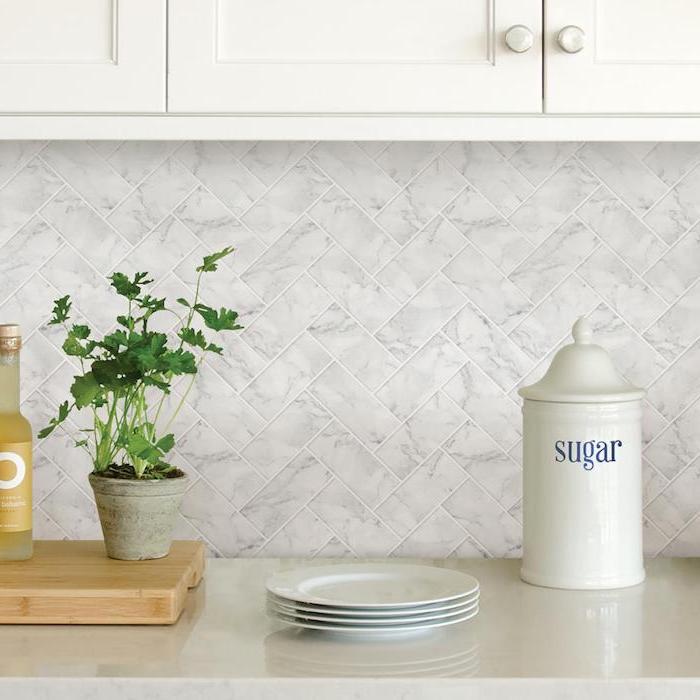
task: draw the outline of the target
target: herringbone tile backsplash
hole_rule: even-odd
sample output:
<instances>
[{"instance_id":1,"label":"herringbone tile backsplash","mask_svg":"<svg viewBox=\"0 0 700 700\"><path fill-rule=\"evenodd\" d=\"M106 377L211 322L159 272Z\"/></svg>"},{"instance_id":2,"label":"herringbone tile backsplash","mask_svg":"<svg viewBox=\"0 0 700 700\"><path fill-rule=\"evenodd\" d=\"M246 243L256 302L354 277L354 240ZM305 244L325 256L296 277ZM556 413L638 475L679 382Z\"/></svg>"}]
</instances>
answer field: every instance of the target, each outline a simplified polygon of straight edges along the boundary
<instances>
[{"instance_id":1,"label":"herringbone tile backsplash","mask_svg":"<svg viewBox=\"0 0 700 700\"><path fill-rule=\"evenodd\" d=\"M180 297L191 287L193 265L206 252L232 243L238 252L209 282L204 301L239 310L246 330L227 341L225 355L204 369L178 423L177 461L193 475L178 527L180 536L202 537L216 555L337 555L518 556L520 545L521 423L517 386L538 379L577 316L589 313L599 338L628 380L649 388L644 407L646 547L648 554L700 555L700 166L700 144L336 143L5 142L0 144L0 319L24 324L23 388L24 410L38 429L64 398L75 370L60 353L61 336L45 325L53 298L71 292L78 312L100 331L109 329L119 305L104 276L115 270L153 272L159 294ZM52 436L36 448L35 535L45 538L101 536L86 476L91 466L66 437Z\"/></svg>"}]
</instances>

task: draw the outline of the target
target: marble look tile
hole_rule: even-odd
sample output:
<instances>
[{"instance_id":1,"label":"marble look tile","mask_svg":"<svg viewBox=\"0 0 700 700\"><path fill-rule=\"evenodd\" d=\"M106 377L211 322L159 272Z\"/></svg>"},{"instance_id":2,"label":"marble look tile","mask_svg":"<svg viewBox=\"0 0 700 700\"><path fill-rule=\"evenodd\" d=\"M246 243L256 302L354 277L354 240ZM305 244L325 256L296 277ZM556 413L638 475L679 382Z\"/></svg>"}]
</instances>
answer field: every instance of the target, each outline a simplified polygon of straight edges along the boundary
<instances>
[{"instance_id":1,"label":"marble look tile","mask_svg":"<svg viewBox=\"0 0 700 700\"><path fill-rule=\"evenodd\" d=\"M491 144L504 158L509 159L523 146L523 142L517 141L490 141Z\"/></svg>"},{"instance_id":2,"label":"marble look tile","mask_svg":"<svg viewBox=\"0 0 700 700\"><path fill-rule=\"evenodd\" d=\"M309 334L303 334L288 347L240 394L260 415L269 420L281 410L288 402L296 397L318 374L331 361L330 357L318 343Z\"/></svg>"},{"instance_id":3,"label":"marble look tile","mask_svg":"<svg viewBox=\"0 0 700 700\"><path fill-rule=\"evenodd\" d=\"M331 182L315 167L308 160L303 159L287 173L251 207L242 218L243 222L266 243L271 243L292 225L301 214L329 189Z\"/></svg>"},{"instance_id":4,"label":"marble look tile","mask_svg":"<svg viewBox=\"0 0 700 700\"><path fill-rule=\"evenodd\" d=\"M229 444L209 426L199 420L192 428L177 440L177 451L195 471L237 508L243 506L264 484L263 478L231 448Z\"/></svg>"},{"instance_id":5,"label":"marble look tile","mask_svg":"<svg viewBox=\"0 0 700 700\"><path fill-rule=\"evenodd\" d=\"M372 273L387 262L398 251L398 245L391 239L348 197L338 187L332 187L308 212L320 226L333 237L340 246L369 272Z\"/></svg>"},{"instance_id":6,"label":"marble look tile","mask_svg":"<svg viewBox=\"0 0 700 700\"><path fill-rule=\"evenodd\" d=\"M690 231L663 255L657 263L644 275L644 279L652 286L669 302L673 302L691 286L700 276L700 223Z\"/></svg>"},{"instance_id":7,"label":"marble look tile","mask_svg":"<svg viewBox=\"0 0 700 700\"><path fill-rule=\"evenodd\" d=\"M473 246L469 246L444 268L444 275L486 315L506 332L514 328L532 308L532 303L512 282Z\"/></svg>"},{"instance_id":8,"label":"marble look tile","mask_svg":"<svg viewBox=\"0 0 700 700\"><path fill-rule=\"evenodd\" d=\"M245 449L241 454L247 459L266 477L271 477L278 472L318 433L330 422L331 417L325 409L320 406L305 393L283 410Z\"/></svg>"},{"instance_id":9,"label":"marble look tile","mask_svg":"<svg viewBox=\"0 0 700 700\"><path fill-rule=\"evenodd\" d=\"M608 303L619 315L639 331L645 328L667 308L667 304L639 277L613 253L607 249L600 247L578 268L578 274L586 280Z\"/></svg>"},{"instance_id":10,"label":"marble look tile","mask_svg":"<svg viewBox=\"0 0 700 700\"><path fill-rule=\"evenodd\" d=\"M647 516L668 536L672 536L698 514L700 510L700 458L692 463L676 478L667 486L665 490L648 505L645 511Z\"/></svg>"},{"instance_id":11,"label":"marble look tile","mask_svg":"<svg viewBox=\"0 0 700 700\"><path fill-rule=\"evenodd\" d=\"M640 215L645 215L666 191L666 185L653 174L621 143L599 142L585 144L577 153L578 158L633 210Z\"/></svg>"},{"instance_id":12,"label":"marble look tile","mask_svg":"<svg viewBox=\"0 0 700 700\"><path fill-rule=\"evenodd\" d=\"M223 348L223 354L209 357L207 361L210 365L214 369L232 386L235 391L241 391L266 365L267 361L240 338L239 334L227 333L219 338L218 344Z\"/></svg>"},{"instance_id":13,"label":"marble look tile","mask_svg":"<svg viewBox=\"0 0 700 700\"><path fill-rule=\"evenodd\" d=\"M395 142L389 145L382 153L377 156L376 161L395 182L402 186L406 185L437 156L445 149L446 144L439 142L417 141L415 142Z\"/></svg>"},{"instance_id":14,"label":"marble look tile","mask_svg":"<svg viewBox=\"0 0 700 700\"><path fill-rule=\"evenodd\" d=\"M35 217L0 247L0 301L5 300L60 248L62 241L61 237L42 220Z\"/></svg>"},{"instance_id":15,"label":"marble look tile","mask_svg":"<svg viewBox=\"0 0 700 700\"><path fill-rule=\"evenodd\" d=\"M271 360L300 332L314 321L324 309L328 308L332 300L321 287L304 275L290 287L279 297L250 325L243 332L241 337L261 356Z\"/></svg>"},{"instance_id":16,"label":"marble look tile","mask_svg":"<svg viewBox=\"0 0 700 700\"><path fill-rule=\"evenodd\" d=\"M509 279L528 295L534 301L539 301L559 283L584 259L597 247L598 241L594 234L579 220L572 217L561 226L521 264L509 275Z\"/></svg>"},{"instance_id":17,"label":"marble look tile","mask_svg":"<svg viewBox=\"0 0 700 700\"><path fill-rule=\"evenodd\" d=\"M466 477L462 470L450 457L437 450L401 484L376 510L377 515L400 536L405 536L418 525L425 516L457 489Z\"/></svg>"},{"instance_id":18,"label":"marble look tile","mask_svg":"<svg viewBox=\"0 0 700 700\"><path fill-rule=\"evenodd\" d=\"M35 212L48 200L60 190L63 185L62 181L38 159L34 159L25 166L0 189L0 244L4 243L14 235L21 226L25 225Z\"/></svg>"},{"instance_id":19,"label":"marble look tile","mask_svg":"<svg viewBox=\"0 0 700 700\"><path fill-rule=\"evenodd\" d=\"M404 421L431 394L457 372L464 365L465 356L444 336L437 334L432 338L396 373L376 392L376 396L388 407L397 418Z\"/></svg>"},{"instance_id":20,"label":"marble look tile","mask_svg":"<svg viewBox=\"0 0 700 700\"><path fill-rule=\"evenodd\" d=\"M643 518L643 551L645 557L653 557L658 555L660 551L668 544L668 538L652 523L647 518Z\"/></svg>"},{"instance_id":21,"label":"marble look tile","mask_svg":"<svg viewBox=\"0 0 700 700\"><path fill-rule=\"evenodd\" d=\"M400 363L373 337L357 323L337 304L332 304L308 329L309 333L331 353L335 358L370 390L374 390L400 367Z\"/></svg>"},{"instance_id":22,"label":"marble look tile","mask_svg":"<svg viewBox=\"0 0 700 700\"><path fill-rule=\"evenodd\" d=\"M42 141L11 141L5 140L0 143L0 188L47 144Z\"/></svg>"},{"instance_id":23,"label":"marble look tile","mask_svg":"<svg viewBox=\"0 0 700 700\"><path fill-rule=\"evenodd\" d=\"M204 188L198 187L174 212L176 217L212 252L231 246L235 246L235 253L222 262L237 272L243 272L263 252L264 247L260 240L232 215L220 201Z\"/></svg>"},{"instance_id":24,"label":"marble look tile","mask_svg":"<svg viewBox=\"0 0 700 700\"><path fill-rule=\"evenodd\" d=\"M674 185L694 167L700 160L700 144L691 142L662 142L655 145L643 158L646 165L666 184L670 186Z\"/></svg>"},{"instance_id":25,"label":"marble look tile","mask_svg":"<svg viewBox=\"0 0 700 700\"><path fill-rule=\"evenodd\" d=\"M251 522L266 536L272 535L308 501L313 495L322 489L331 476L327 469L312 455L306 451L302 451L283 469L245 506L241 510L241 514Z\"/></svg>"},{"instance_id":26,"label":"marble look tile","mask_svg":"<svg viewBox=\"0 0 700 700\"><path fill-rule=\"evenodd\" d=\"M86 142L76 141L52 141L41 153L41 158L102 215L107 215L128 195L132 188L130 184L117 174L111 166Z\"/></svg>"},{"instance_id":27,"label":"marble look tile","mask_svg":"<svg viewBox=\"0 0 700 700\"><path fill-rule=\"evenodd\" d=\"M665 417L670 420L674 419L679 413L690 405L700 393L700 340L698 340L663 374L648 387L648 398L651 404Z\"/></svg>"},{"instance_id":28,"label":"marble look tile","mask_svg":"<svg viewBox=\"0 0 700 700\"><path fill-rule=\"evenodd\" d=\"M467 536L467 538L457 547L448 556L460 559L481 558L487 558L491 556L484 547L474 540L471 536Z\"/></svg>"},{"instance_id":29,"label":"marble look tile","mask_svg":"<svg viewBox=\"0 0 700 700\"><path fill-rule=\"evenodd\" d=\"M335 362L311 384L310 393L361 440L368 447L373 448L379 445L398 425L397 419L370 393L355 379Z\"/></svg>"},{"instance_id":30,"label":"marble look tile","mask_svg":"<svg viewBox=\"0 0 700 700\"><path fill-rule=\"evenodd\" d=\"M700 334L700 284L695 284L679 297L677 301L646 330L643 337L648 342L662 355L670 362L680 355Z\"/></svg>"},{"instance_id":31,"label":"marble look tile","mask_svg":"<svg viewBox=\"0 0 700 700\"><path fill-rule=\"evenodd\" d=\"M657 469L668 479L675 478L680 471L687 466L689 462L700 454L700 434L697 428L700 423L700 401L696 401L682 415L677 418L648 445L645 450L645 455Z\"/></svg>"},{"instance_id":32,"label":"marble look tile","mask_svg":"<svg viewBox=\"0 0 700 700\"><path fill-rule=\"evenodd\" d=\"M167 141L133 141L129 140L121 143L106 159L121 177L133 186L136 186L168 158L177 146L177 142Z\"/></svg>"},{"instance_id":33,"label":"marble look tile","mask_svg":"<svg viewBox=\"0 0 700 700\"><path fill-rule=\"evenodd\" d=\"M451 201L467 183L448 161L441 157L435 160L382 210L376 220L399 244L405 244L434 217L436 213Z\"/></svg>"},{"instance_id":34,"label":"marble look tile","mask_svg":"<svg viewBox=\"0 0 700 700\"><path fill-rule=\"evenodd\" d=\"M383 323L392 316L399 306L361 267L337 247L333 247L309 268L309 274L370 332L374 331Z\"/></svg>"},{"instance_id":35,"label":"marble look tile","mask_svg":"<svg viewBox=\"0 0 700 700\"><path fill-rule=\"evenodd\" d=\"M532 362L519 347L500 331L497 326L469 303L445 327L446 334L495 382L503 389L508 390L532 367Z\"/></svg>"},{"instance_id":36,"label":"marble look tile","mask_svg":"<svg viewBox=\"0 0 700 700\"><path fill-rule=\"evenodd\" d=\"M179 203L194 189L196 182L189 172L174 159L168 159L147 178L116 208L110 214L108 220L129 242L135 245L167 217L171 210Z\"/></svg>"},{"instance_id":37,"label":"marble look tile","mask_svg":"<svg viewBox=\"0 0 700 700\"><path fill-rule=\"evenodd\" d=\"M237 449L241 449L265 427L265 421L250 405L231 392L230 386L208 365L202 363L196 376L192 391L187 399L191 407L199 414L207 416L211 425L232 445Z\"/></svg>"},{"instance_id":38,"label":"marble look tile","mask_svg":"<svg viewBox=\"0 0 700 700\"><path fill-rule=\"evenodd\" d=\"M240 216L250 208L265 192L265 185L235 158L231 152L220 143L208 141L186 143L178 150L176 156L189 172L226 205L233 214Z\"/></svg>"},{"instance_id":39,"label":"marble look tile","mask_svg":"<svg viewBox=\"0 0 700 700\"><path fill-rule=\"evenodd\" d=\"M534 360L539 360L563 339L570 341L570 333L573 322L577 317L587 315L600 304L600 297L590 286L575 275L567 279L536 307L532 313L509 335L511 339Z\"/></svg>"},{"instance_id":40,"label":"marble look tile","mask_svg":"<svg viewBox=\"0 0 700 700\"><path fill-rule=\"evenodd\" d=\"M49 284L39 275L35 274L30 277L26 284L21 287L0 306L0 318L12 323L12 319L21 320L22 333L26 336L36 328L47 321L53 304L53 300L61 296L55 288Z\"/></svg>"},{"instance_id":41,"label":"marble look tile","mask_svg":"<svg viewBox=\"0 0 700 700\"><path fill-rule=\"evenodd\" d=\"M257 554L262 557L300 557L309 558L315 555L318 550L324 547L332 536L332 532L328 528L321 520L307 509L303 509L283 526L280 530L271 537Z\"/></svg>"},{"instance_id":42,"label":"marble look tile","mask_svg":"<svg viewBox=\"0 0 700 700\"><path fill-rule=\"evenodd\" d=\"M642 457L642 475L643 505L645 507L664 490L669 482L669 479L662 475L648 460Z\"/></svg>"},{"instance_id":43,"label":"marble look tile","mask_svg":"<svg viewBox=\"0 0 700 700\"><path fill-rule=\"evenodd\" d=\"M646 447L655 438L668 426L668 421L646 400L642 400L642 439L643 447Z\"/></svg>"},{"instance_id":44,"label":"marble look tile","mask_svg":"<svg viewBox=\"0 0 700 700\"><path fill-rule=\"evenodd\" d=\"M696 167L665 195L645 216L645 222L666 242L670 245L679 239L690 227L695 225L700 218L700 199L697 194L700 186L700 167Z\"/></svg>"},{"instance_id":45,"label":"marble look tile","mask_svg":"<svg viewBox=\"0 0 700 700\"><path fill-rule=\"evenodd\" d=\"M41 216L50 224L101 273L106 274L118 260L122 259L130 251L131 246L71 188L67 186L53 198L41 211Z\"/></svg>"},{"instance_id":46,"label":"marble look tile","mask_svg":"<svg viewBox=\"0 0 700 700\"><path fill-rule=\"evenodd\" d=\"M521 557L521 527L514 518L504 511L498 503L475 483L472 479L468 479L443 505L446 511L470 534L483 546L492 557Z\"/></svg>"},{"instance_id":47,"label":"marble look tile","mask_svg":"<svg viewBox=\"0 0 700 700\"><path fill-rule=\"evenodd\" d=\"M585 201L597 188L599 181L575 159L568 159L514 214L509 221L536 244L540 244L569 217L572 211Z\"/></svg>"},{"instance_id":48,"label":"marble look tile","mask_svg":"<svg viewBox=\"0 0 700 700\"><path fill-rule=\"evenodd\" d=\"M579 148L580 144L573 142L526 142L510 158L510 162L532 185L537 187L569 158Z\"/></svg>"},{"instance_id":49,"label":"marble look tile","mask_svg":"<svg viewBox=\"0 0 700 700\"><path fill-rule=\"evenodd\" d=\"M323 547L316 552L315 556L318 558L345 558L358 556L346 544L340 541L337 537L333 536Z\"/></svg>"},{"instance_id":50,"label":"marble look tile","mask_svg":"<svg viewBox=\"0 0 700 700\"><path fill-rule=\"evenodd\" d=\"M54 462L50 459L41 450L34 450L32 466L32 499L35 506L43 500L61 483L64 478L63 473Z\"/></svg>"},{"instance_id":51,"label":"marble look tile","mask_svg":"<svg viewBox=\"0 0 700 700\"><path fill-rule=\"evenodd\" d=\"M664 557L678 557L687 556L687 552L693 550L700 536L700 517L697 517L660 550L659 554Z\"/></svg>"},{"instance_id":52,"label":"marble look tile","mask_svg":"<svg viewBox=\"0 0 700 700\"><path fill-rule=\"evenodd\" d=\"M466 533L446 511L439 507L435 512L428 516L416 529L411 532L391 554L391 556L402 557L437 557L444 558L451 554L466 538Z\"/></svg>"},{"instance_id":53,"label":"marble look tile","mask_svg":"<svg viewBox=\"0 0 700 700\"><path fill-rule=\"evenodd\" d=\"M522 473L518 464L513 460L483 431L471 421L467 421L445 444L444 449L468 474L506 508L513 506L522 496Z\"/></svg>"},{"instance_id":54,"label":"marble look tile","mask_svg":"<svg viewBox=\"0 0 700 700\"><path fill-rule=\"evenodd\" d=\"M534 188L491 144L483 142L460 142L452 145L446 152L446 156L465 178L496 206L503 215L508 216L531 194Z\"/></svg>"},{"instance_id":55,"label":"marble look tile","mask_svg":"<svg viewBox=\"0 0 700 700\"><path fill-rule=\"evenodd\" d=\"M376 279L400 301L405 302L411 297L440 269L449 262L458 251L464 247L465 243L463 236L443 218L436 217L391 261L377 274Z\"/></svg>"},{"instance_id":56,"label":"marble look tile","mask_svg":"<svg viewBox=\"0 0 700 700\"><path fill-rule=\"evenodd\" d=\"M39 507L35 507L32 514L33 524L33 536L35 539L50 540L59 540L68 539L68 536L58 524L54 521Z\"/></svg>"},{"instance_id":57,"label":"marble look tile","mask_svg":"<svg viewBox=\"0 0 700 700\"><path fill-rule=\"evenodd\" d=\"M445 393L463 409L469 417L483 429L505 450L511 447L520 439L522 418L519 405L510 399L503 390L475 365L469 361L444 387Z\"/></svg>"},{"instance_id":58,"label":"marble look tile","mask_svg":"<svg viewBox=\"0 0 700 700\"><path fill-rule=\"evenodd\" d=\"M308 151L312 145L312 142L304 141L262 141L257 143L241 157L241 161L249 171L267 186L271 185L289 169L295 165Z\"/></svg>"},{"instance_id":59,"label":"marble look tile","mask_svg":"<svg viewBox=\"0 0 700 700\"><path fill-rule=\"evenodd\" d=\"M41 508L71 539L102 539L102 534L95 506L92 500L70 480L66 479L42 501Z\"/></svg>"},{"instance_id":60,"label":"marble look tile","mask_svg":"<svg viewBox=\"0 0 700 700\"><path fill-rule=\"evenodd\" d=\"M480 194L474 188L467 186L444 211L445 216L479 249L484 253L500 268L507 272L524 259L535 247L518 231Z\"/></svg>"},{"instance_id":61,"label":"marble look tile","mask_svg":"<svg viewBox=\"0 0 700 700\"><path fill-rule=\"evenodd\" d=\"M667 246L628 208L618 200L608 188L601 186L577 211L577 216L583 221L635 271L641 274L667 250Z\"/></svg>"},{"instance_id":62,"label":"marble look tile","mask_svg":"<svg viewBox=\"0 0 700 700\"><path fill-rule=\"evenodd\" d=\"M267 249L268 250L241 276L242 280L258 293L266 302L270 302L310 265L331 243L331 239L313 222L307 218L303 217Z\"/></svg>"},{"instance_id":63,"label":"marble look tile","mask_svg":"<svg viewBox=\"0 0 700 700\"><path fill-rule=\"evenodd\" d=\"M324 142L317 145L310 153L310 159L372 216L384 207L387 203L400 189L395 184L362 149L352 142Z\"/></svg>"},{"instance_id":64,"label":"marble look tile","mask_svg":"<svg viewBox=\"0 0 700 700\"><path fill-rule=\"evenodd\" d=\"M180 511L207 539L217 550L221 556L251 556L261 547L265 540L262 534L245 518L234 509L230 502L217 492L201 478L185 493Z\"/></svg>"},{"instance_id":65,"label":"marble look tile","mask_svg":"<svg viewBox=\"0 0 700 700\"><path fill-rule=\"evenodd\" d=\"M132 275L144 269L144 261L148 259L148 269L151 279L158 280L163 278L198 245L198 241L187 228L175 218L168 216L134 248L130 254L116 266L118 271Z\"/></svg>"},{"instance_id":66,"label":"marble look tile","mask_svg":"<svg viewBox=\"0 0 700 700\"><path fill-rule=\"evenodd\" d=\"M309 444L308 449L339 479L370 508L374 507L392 491L398 481L353 435L342 427L337 421L333 421Z\"/></svg>"},{"instance_id":67,"label":"marble look tile","mask_svg":"<svg viewBox=\"0 0 700 700\"><path fill-rule=\"evenodd\" d=\"M379 341L400 360L405 361L420 347L464 305L465 299L452 284L439 275L426 285L392 318L375 334Z\"/></svg>"},{"instance_id":68,"label":"marble look tile","mask_svg":"<svg viewBox=\"0 0 700 700\"><path fill-rule=\"evenodd\" d=\"M398 477L404 478L409 474L437 447L464 422L466 417L462 411L442 393L438 392L434 395L406 421L400 427L379 449L376 454Z\"/></svg>"},{"instance_id":69,"label":"marble look tile","mask_svg":"<svg viewBox=\"0 0 700 700\"><path fill-rule=\"evenodd\" d=\"M332 524L332 528L339 538L353 550L366 552L366 556L384 556L395 547L398 542L397 537L341 483L335 479L309 503L309 509L325 522Z\"/></svg>"}]
</instances>

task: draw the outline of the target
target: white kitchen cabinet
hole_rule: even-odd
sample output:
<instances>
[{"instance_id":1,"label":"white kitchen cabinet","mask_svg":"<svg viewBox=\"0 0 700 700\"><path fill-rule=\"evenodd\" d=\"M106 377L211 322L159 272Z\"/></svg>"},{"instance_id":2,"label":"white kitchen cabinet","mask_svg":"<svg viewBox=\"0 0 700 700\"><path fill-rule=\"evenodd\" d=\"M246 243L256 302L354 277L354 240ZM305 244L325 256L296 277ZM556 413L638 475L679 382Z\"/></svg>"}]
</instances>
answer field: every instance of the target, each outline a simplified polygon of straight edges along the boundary
<instances>
[{"instance_id":1,"label":"white kitchen cabinet","mask_svg":"<svg viewBox=\"0 0 700 700\"><path fill-rule=\"evenodd\" d=\"M541 59L542 0L169 0L169 111L181 113L363 113L370 114L463 113L540 113L542 109ZM508 48L503 37L512 25L524 25L520 48L526 47L530 35L532 46L522 53Z\"/></svg>"},{"instance_id":2,"label":"white kitchen cabinet","mask_svg":"<svg viewBox=\"0 0 700 700\"><path fill-rule=\"evenodd\" d=\"M161 112L165 111L166 0L0 0L0 112L10 113L105 112Z\"/></svg>"},{"instance_id":3,"label":"white kitchen cabinet","mask_svg":"<svg viewBox=\"0 0 700 700\"><path fill-rule=\"evenodd\" d=\"M545 0L545 112L555 114L653 114L700 114L700 2L694 0Z\"/></svg>"}]
</instances>

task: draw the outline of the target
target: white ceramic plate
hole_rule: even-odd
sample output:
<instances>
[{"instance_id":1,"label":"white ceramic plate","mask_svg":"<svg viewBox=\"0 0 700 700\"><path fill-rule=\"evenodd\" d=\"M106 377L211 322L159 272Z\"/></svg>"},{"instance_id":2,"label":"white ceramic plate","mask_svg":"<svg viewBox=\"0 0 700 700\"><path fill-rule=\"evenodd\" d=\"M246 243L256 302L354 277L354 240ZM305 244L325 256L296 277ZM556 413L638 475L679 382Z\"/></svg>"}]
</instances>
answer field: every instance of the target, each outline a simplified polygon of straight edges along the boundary
<instances>
[{"instance_id":1,"label":"white ceramic plate","mask_svg":"<svg viewBox=\"0 0 700 700\"><path fill-rule=\"evenodd\" d=\"M272 576L267 583L267 590L277 596L296 602L334 607L365 608L392 608L429 605L465 597L477 592L480 586L475 578L462 572L444 568L401 564L351 564L313 567L282 572Z\"/></svg>"},{"instance_id":2,"label":"white ceramic plate","mask_svg":"<svg viewBox=\"0 0 700 700\"><path fill-rule=\"evenodd\" d=\"M288 625L314 630L322 630L332 632L352 633L365 635L406 632L428 630L464 622L473 618L478 614L478 606L463 615L453 617L448 620L434 620L421 623L372 627L368 626L351 626L311 621L304 621L278 613L272 613L272 617Z\"/></svg>"},{"instance_id":3,"label":"white ceramic plate","mask_svg":"<svg viewBox=\"0 0 700 700\"><path fill-rule=\"evenodd\" d=\"M358 608L336 607L300 603L268 593L268 600L278 607L287 609L290 613L302 612L328 614L352 617L386 617L411 615L439 611L445 611L461 607L479 600L479 591L470 595L442 603L398 608Z\"/></svg>"},{"instance_id":4,"label":"white ceramic plate","mask_svg":"<svg viewBox=\"0 0 700 700\"><path fill-rule=\"evenodd\" d=\"M406 615L402 617L370 617L366 618L325 615L317 613L296 612L270 603L268 608L272 614L280 613L287 616L292 617L300 621L312 620L327 623L356 626L360 625L369 626L377 625L382 626L416 623L432 620L447 619L464 614L471 611L478 606L478 601L474 601L466 605L446 611L430 612L426 614Z\"/></svg>"}]
</instances>

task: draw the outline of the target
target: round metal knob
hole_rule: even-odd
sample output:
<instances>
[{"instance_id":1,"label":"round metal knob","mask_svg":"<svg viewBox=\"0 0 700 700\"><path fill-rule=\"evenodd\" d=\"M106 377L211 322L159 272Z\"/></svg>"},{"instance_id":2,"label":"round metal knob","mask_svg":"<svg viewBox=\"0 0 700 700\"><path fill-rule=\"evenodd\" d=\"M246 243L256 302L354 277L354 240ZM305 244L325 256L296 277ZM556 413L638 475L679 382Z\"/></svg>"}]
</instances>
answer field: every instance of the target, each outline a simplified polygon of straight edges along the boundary
<instances>
[{"instance_id":1,"label":"round metal knob","mask_svg":"<svg viewBox=\"0 0 700 700\"><path fill-rule=\"evenodd\" d=\"M533 32L527 27L523 25L513 25L506 31L505 38L505 42L509 49L515 52L520 53L526 52L533 46L534 40Z\"/></svg>"},{"instance_id":2,"label":"round metal knob","mask_svg":"<svg viewBox=\"0 0 700 700\"><path fill-rule=\"evenodd\" d=\"M574 25L570 25L562 28L557 37L557 41L561 49L566 52L572 54L580 52L585 47L585 33L582 28Z\"/></svg>"}]
</instances>

